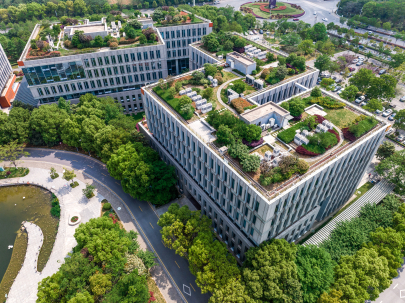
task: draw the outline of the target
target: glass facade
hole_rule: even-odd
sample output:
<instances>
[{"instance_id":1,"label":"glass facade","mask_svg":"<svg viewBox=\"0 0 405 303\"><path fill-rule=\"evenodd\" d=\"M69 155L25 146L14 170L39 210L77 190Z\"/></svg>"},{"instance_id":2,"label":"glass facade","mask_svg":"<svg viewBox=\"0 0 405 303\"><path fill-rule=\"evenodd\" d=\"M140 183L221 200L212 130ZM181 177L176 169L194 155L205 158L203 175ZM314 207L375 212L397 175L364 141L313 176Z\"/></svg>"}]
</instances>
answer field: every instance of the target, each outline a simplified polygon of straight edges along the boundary
<instances>
[{"instance_id":1,"label":"glass facade","mask_svg":"<svg viewBox=\"0 0 405 303\"><path fill-rule=\"evenodd\" d=\"M22 68L22 70L30 86L50 83L66 81L86 78L83 65L81 61L74 61L76 62L71 62L54 64L34 67Z\"/></svg>"}]
</instances>

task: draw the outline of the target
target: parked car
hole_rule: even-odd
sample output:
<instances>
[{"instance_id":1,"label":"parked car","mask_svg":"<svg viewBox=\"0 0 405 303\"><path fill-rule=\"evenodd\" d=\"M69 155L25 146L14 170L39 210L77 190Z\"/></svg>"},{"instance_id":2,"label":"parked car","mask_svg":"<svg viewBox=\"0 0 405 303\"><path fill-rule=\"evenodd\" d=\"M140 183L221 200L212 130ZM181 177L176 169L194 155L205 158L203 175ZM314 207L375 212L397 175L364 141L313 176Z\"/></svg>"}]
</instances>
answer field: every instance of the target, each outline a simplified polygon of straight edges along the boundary
<instances>
[{"instance_id":1,"label":"parked car","mask_svg":"<svg viewBox=\"0 0 405 303\"><path fill-rule=\"evenodd\" d=\"M402 102L405 102L405 96L404 96L400 98L401 103Z\"/></svg>"},{"instance_id":2,"label":"parked car","mask_svg":"<svg viewBox=\"0 0 405 303\"><path fill-rule=\"evenodd\" d=\"M399 140L401 142L405 140L405 136L404 135L400 135L396 138L398 142Z\"/></svg>"},{"instance_id":3,"label":"parked car","mask_svg":"<svg viewBox=\"0 0 405 303\"><path fill-rule=\"evenodd\" d=\"M368 103L364 101L360 103L360 106L364 106Z\"/></svg>"},{"instance_id":4,"label":"parked car","mask_svg":"<svg viewBox=\"0 0 405 303\"><path fill-rule=\"evenodd\" d=\"M385 71L387 70L383 69L379 71L379 75L381 75L387 72Z\"/></svg>"},{"instance_id":5,"label":"parked car","mask_svg":"<svg viewBox=\"0 0 405 303\"><path fill-rule=\"evenodd\" d=\"M337 79L336 78L335 83L340 83L344 80L340 79Z\"/></svg>"},{"instance_id":6,"label":"parked car","mask_svg":"<svg viewBox=\"0 0 405 303\"><path fill-rule=\"evenodd\" d=\"M344 75L344 71L342 71L341 70L340 75Z\"/></svg>"},{"instance_id":7,"label":"parked car","mask_svg":"<svg viewBox=\"0 0 405 303\"><path fill-rule=\"evenodd\" d=\"M383 118L384 117L385 117L389 116L392 112L392 110L390 109L387 110L382 113Z\"/></svg>"},{"instance_id":8,"label":"parked car","mask_svg":"<svg viewBox=\"0 0 405 303\"><path fill-rule=\"evenodd\" d=\"M293 21L299 21L299 19L298 18L294 18Z\"/></svg>"},{"instance_id":9,"label":"parked car","mask_svg":"<svg viewBox=\"0 0 405 303\"><path fill-rule=\"evenodd\" d=\"M337 91L341 90L341 86L336 86L333 90L333 92L337 92Z\"/></svg>"},{"instance_id":10,"label":"parked car","mask_svg":"<svg viewBox=\"0 0 405 303\"><path fill-rule=\"evenodd\" d=\"M260 34L263 34L263 30L261 28L259 31Z\"/></svg>"},{"instance_id":11,"label":"parked car","mask_svg":"<svg viewBox=\"0 0 405 303\"><path fill-rule=\"evenodd\" d=\"M356 59L355 59L351 62L354 64L358 62L360 60Z\"/></svg>"},{"instance_id":12,"label":"parked car","mask_svg":"<svg viewBox=\"0 0 405 303\"><path fill-rule=\"evenodd\" d=\"M363 61L359 61L356 65L356 66L360 66L364 64Z\"/></svg>"},{"instance_id":13,"label":"parked car","mask_svg":"<svg viewBox=\"0 0 405 303\"><path fill-rule=\"evenodd\" d=\"M368 31L368 34L370 35L374 34L370 31Z\"/></svg>"},{"instance_id":14,"label":"parked car","mask_svg":"<svg viewBox=\"0 0 405 303\"><path fill-rule=\"evenodd\" d=\"M390 105L389 103L389 107L394 108L396 107L396 105L391 103Z\"/></svg>"},{"instance_id":15,"label":"parked car","mask_svg":"<svg viewBox=\"0 0 405 303\"><path fill-rule=\"evenodd\" d=\"M323 18L322 21L327 22L329 20L327 18Z\"/></svg>"},{"instance_id":16,"label":"parked car","mask_svg":"<svg viewBox=\"0 0 405 303\"><path fill-rule=\"evenodd\" d=\"M317 15L317 13L318 12L314 11L313 15Z\"/></svg>"},{"instance_id":17,"label":"parked car","mask_svg":"<svg viewBox=\"0 0 405 303\"><path fill-rule=\"evenodd\" d=\"M251 31L247 32L250 34L248 35L253 35L253 32Z\"/></svg>"},{"instance_id":18,"label":"parked car","mask_svg":"<svg viewBox=\"0 0 405 303\"><path fill-rule=\"evenodd\" d=\"M344 91L341 89L336 93L339 95Z\"/></svg>"},{"instance_id":19,"label":"parked car","mask_svg":"<svg viewBox=\"0 0 405 303\"><path fill-rule=\"evenodd\" d=\"M348 77L352 77L353 75L354 74L350 73L349 72Z\"/></svg>"},{"instance_id":20,"label":"parked car","mask_svg":"<svg viewBox=\"0 0 405 303\"><path fill-rule=\"evenodd\" d=\"M359 104L360 103L365 100L365 97L363 96L361 96L354 101Z\"/></svg>"},{"instance_id":21,"label":"parked car","mask_svg":"<svg viewBox=\"0 0 405 303\"><path fill-rule=\"evenodd\" d=\"M396 116L396 113L394 113L390 116L389 116L388 120L393 121L395 116Z\"/></svg>"},{"instance_id":22,"label":"parked car","mask_svg":"<svg viewBox=\"0 0 405 303\"><path fill-rule=\"evenodd\" d=\"M256 36L257 33L256 30L253 30L253 32Z\"/></svg>"},{"instance_id":23,"label":"parked car","mask_svg":"<svg viewBox=\"0 0 405 303\"><path fill-rule=\"evenodd\" d=\"M337 76L332 76L331 78L334 80L338 79L337 78Z\"/></svg>"},{"instance_id":24,"label":"parked car","mask_svg":"<svg viewBox=\"0 0 405 303\"><path fill-rule=\"evenodd\" d=\"M381 114L383 112L380 110L376 110L375 113L377 115Z\"/></svg>"},{"instance_id":25,"label":"parked car","mask_svg":"<svg viewBox=\"0 0 405 303\"><path fill-rule=\"evenodd\" d=\"M356 71L355 70L355 68L354 67L350 67L348 68L350 72Z\"/></svg>"}]
</instances>

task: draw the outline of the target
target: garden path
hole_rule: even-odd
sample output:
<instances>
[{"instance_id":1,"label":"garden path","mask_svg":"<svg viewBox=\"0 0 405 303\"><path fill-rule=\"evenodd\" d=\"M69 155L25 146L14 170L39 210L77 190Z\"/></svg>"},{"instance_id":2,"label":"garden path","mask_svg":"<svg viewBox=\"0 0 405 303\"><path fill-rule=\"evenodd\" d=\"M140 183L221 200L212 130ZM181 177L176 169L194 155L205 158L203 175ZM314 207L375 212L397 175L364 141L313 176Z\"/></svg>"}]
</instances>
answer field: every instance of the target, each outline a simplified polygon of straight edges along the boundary
<instances>
[{"instance_id":1,"label":"garden path","mask_svg":"<svg viewBox=\"0 0 405 303\"><path fill-rule=\"evenodd\" d=\"M239 77L241 76L235 73L229 68L230 69L223 69L228 72L232 72L234 74L238 76L238 78L234 78L230 80L229 80L221 85L217 91L217 98L218 102L219 102L226 108L237 115L238 116L240 115L232 108L223 102L221 98L221 92L223 88L231 82L232 82L239 79L243 79L243 77Z\"/></svg>"}]
</instances>

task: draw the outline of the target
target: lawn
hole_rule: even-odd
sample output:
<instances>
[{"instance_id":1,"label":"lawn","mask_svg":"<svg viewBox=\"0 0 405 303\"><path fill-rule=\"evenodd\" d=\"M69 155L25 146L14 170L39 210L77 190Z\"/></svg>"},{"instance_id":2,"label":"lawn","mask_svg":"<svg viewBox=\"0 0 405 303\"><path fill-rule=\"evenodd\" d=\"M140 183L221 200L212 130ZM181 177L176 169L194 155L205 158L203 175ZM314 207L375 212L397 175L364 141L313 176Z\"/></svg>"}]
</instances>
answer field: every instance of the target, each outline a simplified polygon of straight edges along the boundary
<instances>
[{"instance_id":1,"label":"lawn","mask_svg":"<svg viewBox=\"0 0 405 303\"><path fill-rule=\"evenodd\" d=\"M4 167L5 171L1 172L0 173L0 179L20 177L26 176L29 172L29 170L28 168L24 168ZM10 172L9 174L7 173Z\"/></svg>"},{"instance_id":2,"label":"lawn","mask_svg":"<svg viewBox=\"0 0 405 303\"><path fill-rule=\"evenodd\" d=\"M141 121L145 113L146 112L140 112L136 114L132 113L134 114L131 115L132 117L137 123Z\"/></svg>"},{"instance_id":3,"label":"lawn","mask_svg":"<svg viewBox=\"0 0 405 303\"><path fill-rule=\"evenodd\" d=\"M305 122L305 120L303 121L301 121L295 124L289 128L284 130L277 134L277 137L281 140L288 144L289 143L293 141L296 133L296 130L304 128L305 129L309 129L308 126L308 122Z\"/></svg>"},{"instance_id":4,"label":"lawn","mask_svg":"<svg viewBox=\"0 0 405 303\"><path fill-rule=\"evenodd\" d=\"M263 156L264 156L266 151L270 151L273 152L273 149L269 146L271 145L266 144L264 145L258 149L254 150L254 152L257 152Z\"/></svg>"},{"instance_id":5,"label":"lawn","mask_svg":"<svg viewBox=\"0 0 405 303\"><path fill-rule=\"evenodd\" d=\"M179 102L178 104L179 99L177 98L170 99L169 96L168 90L163 90L158 86L157 86L153 88L154 92L157 94L164 100L177 112L186 120L192 119L193 113L190 115L181 115L178 109Z\"/></svg>"},{"instance_id":6,"label":"lawn","mask_svg":"<svg viewBox=\"0 0 405 303\"><path fill-rule=\"evenodd\" d=\"M245 84L245 91L244 89L243 93L245 96L250 94L251 93L252 93L257 90L253 87L248 85L241 79L237 79L237 80L230 82L234 85L238 83L242 83ZM225 90L229 88L232 88L232 84L230 87L229 85L229 83L226 89L225 87Z\"/></svg>"},{"instance_id":7,"label":"lawn","mask_svg":"<svg viewBox=\"0 0 405 303\"><path fill-rule=\"evenodd\" d=\"M356 119L358 115L351 111L347 109L330 109L324 108L324 110L327 114L325 118L330 121L336 126L341 129L349 126L353 124L354 120Z\"/></svg>"},{"instance_id":8,"label":"lawn","mask_svg":"<svg viewBox=\"0 0 405 303\"><path fill-rule=\"evenodd\" d=\"M292 8L290 4L283 2L277 2L276 5L279 6L284 6L288 7L284 10L272 11L272 15L278 15L276 14L285 15L294 15L302 13L304 11L293 8ZM259 16L265 18L269 18L270 15L271 14L260 10L260 6L258 5L253 5L253 3L249 3L249 4L242 5L242 7L247 7L252 8L254 13Z\"/></svg>"}]
</instances>

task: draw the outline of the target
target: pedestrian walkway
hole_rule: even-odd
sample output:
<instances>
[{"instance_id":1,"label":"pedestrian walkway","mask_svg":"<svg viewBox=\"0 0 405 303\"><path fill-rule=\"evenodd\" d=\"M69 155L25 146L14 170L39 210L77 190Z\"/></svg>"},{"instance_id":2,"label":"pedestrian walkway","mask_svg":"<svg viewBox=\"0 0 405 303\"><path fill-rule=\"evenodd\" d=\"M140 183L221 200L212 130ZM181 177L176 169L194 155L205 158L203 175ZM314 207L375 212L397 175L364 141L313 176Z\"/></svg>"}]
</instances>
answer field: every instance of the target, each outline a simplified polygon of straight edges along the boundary
<instances>
[{"instance_id":1,"label":"pedestrian walkway","mask_svg":"<svg viewBox=\"0 0 405 303\"><path fill-rule=\"evenodd\" d=\"M351 205L345 210L333 219L325 226L316 233L302 245L311 245L309 244L318 245L328 239L333 230L337 227L338 223L349 220L358 216L360 212L361 208L367 204L375 204L380 202L384 197L392 192L395 186L391 184L387 181L383 179L368 191L361 197L355 202Z\"/></svg>"}]
</instances>

